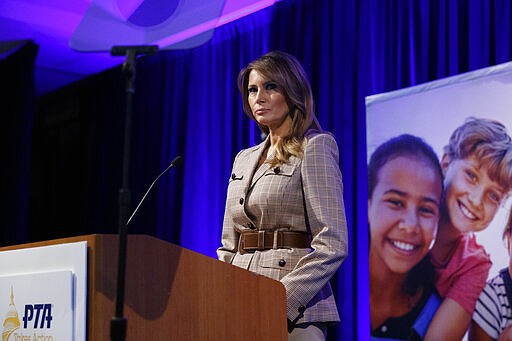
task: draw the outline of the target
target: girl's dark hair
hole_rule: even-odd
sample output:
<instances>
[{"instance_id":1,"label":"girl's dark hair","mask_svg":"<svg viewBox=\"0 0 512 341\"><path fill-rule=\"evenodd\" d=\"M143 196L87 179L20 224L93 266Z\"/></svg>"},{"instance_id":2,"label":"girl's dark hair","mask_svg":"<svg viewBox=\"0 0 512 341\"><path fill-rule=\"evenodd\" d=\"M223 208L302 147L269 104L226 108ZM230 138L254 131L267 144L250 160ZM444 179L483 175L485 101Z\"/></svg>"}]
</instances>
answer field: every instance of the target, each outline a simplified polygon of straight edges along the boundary
<instances>
[{"instance_id":1,"label":"girl's dark hair","mask_svg":"<svg viewBox=\"0 0 512 341\"><path fill-rule=\"evenodd\" d=\"M502 238L504 240L509 236L512 234L512 210L510 210L508 216L507 222L503 231Z\"/></svg>"},{"instance_id":2,"label":"girl's dark hair","mask_svg":"<svg viewBox=\"0 0 512 341\"><path fill-rule=\"evenodd\" d=\"M373 152L368 165L368 197L370 199L379 180L378 177L380 169L388 162L400 156L409 156L425 161L440 177L441 194L443 190L443 173L437 156L430 145L429 145L422 139L416 136L408 134L402 134L387 141L382 144ZM424 258L409 271L404 286L405 293L413 296L420 287L426 288L433 286L435 272L432 264L430 260L430 254L427 254Z\"/></svg>"},{"instance_id":3,"label":"girl's dark hair","mask_svg":"<svg viewBox=\"0 0 512 341\"><path fill-rule=\"evenodd\" d=\"M404 285L403 289L408 295L412 296L416 293L419 288L430 288L434 287L435 277L436 276L434 268L431 262L430 251L422 260L411 269L407 275Z\"/></svg>"},{"instance_id":4,"label":"girl's dark hair","mask_svg":"<svg viewBox=\"0 0 512 341\"><path fill-rule=\"evenodd\" d=\"M380 170L385 164L391 160L401 156L410 156L424 161L431 166L434 171L443 179L443 173L437 156L430 145L428 145L422 138L409 134L403 134L390 139L382 144L373 152L368 165L368 196L370 199L378 182L378 174ZM443 185L441 180L441 191Z\"/></svg>"}]
</instances>

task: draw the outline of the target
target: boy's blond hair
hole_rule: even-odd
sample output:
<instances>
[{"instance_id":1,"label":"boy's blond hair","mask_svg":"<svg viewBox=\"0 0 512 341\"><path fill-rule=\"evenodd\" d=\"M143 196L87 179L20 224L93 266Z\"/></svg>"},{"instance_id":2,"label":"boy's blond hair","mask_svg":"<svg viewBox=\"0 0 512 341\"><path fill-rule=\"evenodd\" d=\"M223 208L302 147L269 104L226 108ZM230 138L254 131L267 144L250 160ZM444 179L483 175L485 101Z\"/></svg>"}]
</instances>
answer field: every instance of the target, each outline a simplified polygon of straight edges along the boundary
<instances>
[{"instance_id":1,"label":"boy's blond hair","mask_svg":"<svg viewBox=\"0 0 512 341\"><path fill-rule=\"evenodd\" d=\"M444 147L444 152L448 157L450 162L459 159L475 158L482 166L488 167L488 175L492 181L497 183L508 193L512 188L512 140L503 124L495 120L470 117L460 126L453 132L449 140L449 144Z\"/></svg>"}]
</instances>

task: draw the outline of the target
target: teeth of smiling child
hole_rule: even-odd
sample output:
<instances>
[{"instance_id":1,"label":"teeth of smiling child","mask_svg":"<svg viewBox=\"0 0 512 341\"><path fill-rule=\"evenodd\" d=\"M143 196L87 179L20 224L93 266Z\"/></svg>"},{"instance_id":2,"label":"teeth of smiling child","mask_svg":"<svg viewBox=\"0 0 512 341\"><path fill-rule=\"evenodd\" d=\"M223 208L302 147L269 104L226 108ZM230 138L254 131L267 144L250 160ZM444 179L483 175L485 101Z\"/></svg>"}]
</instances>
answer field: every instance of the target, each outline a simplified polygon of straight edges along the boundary
<instances>
[{"instance_id":1,"label":"teeth of smiling child","mask_svg":"<svg viewBox=\"0 0 512 341\"><path fill-rule=\"evenodd\" d=\"M464 205L460 204L460 207L463 214L468 218L474 220L476 219L476 216L471 213Z\"/></svg>"},{"instance_id":2,"label":"teeth of smiling child","mask_svg":"<svg viewBox=\"0 0 512 341\"><path fill-rule=\"evenodd\" d=\"M398 241L393 241L393 245L396 247L405 251L412 251L414 249L414 245Z\"/></svg>"}]
</instances>

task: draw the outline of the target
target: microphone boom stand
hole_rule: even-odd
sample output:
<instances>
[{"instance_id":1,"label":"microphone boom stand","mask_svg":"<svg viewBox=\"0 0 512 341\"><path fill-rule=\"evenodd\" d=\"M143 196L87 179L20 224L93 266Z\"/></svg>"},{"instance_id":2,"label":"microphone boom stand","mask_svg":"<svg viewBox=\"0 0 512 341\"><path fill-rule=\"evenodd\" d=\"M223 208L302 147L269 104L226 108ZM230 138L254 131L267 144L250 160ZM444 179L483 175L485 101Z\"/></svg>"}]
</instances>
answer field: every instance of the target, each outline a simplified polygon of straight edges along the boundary
<instances>
[{"instance_id":1,"label":"microphone boom stand","mask_svg":"<svg viewBox=\"0 0 512 341\"><path fill-rule=\"evenodd\" d=\"M119 236L118 257L118 268L115 315L111 320L110 329L110 336L112 341L124 341L126 337L127 322L123 314L124 303L125 285L126 255L127 251L127 222L128 210L131 200L129 186L130 153L131 147L131 123L133 112L133 96L135 92L135 85L136 57L139 55L152 55L156 54L158 50L158 46L154 45L142 45L138 46L113 46L110 52L112 56L126 56L122 69L125 76L126 86L126 110L123 153L122 187L119 191L119 206L118 229Z\"/></svg>"}]
</instances>

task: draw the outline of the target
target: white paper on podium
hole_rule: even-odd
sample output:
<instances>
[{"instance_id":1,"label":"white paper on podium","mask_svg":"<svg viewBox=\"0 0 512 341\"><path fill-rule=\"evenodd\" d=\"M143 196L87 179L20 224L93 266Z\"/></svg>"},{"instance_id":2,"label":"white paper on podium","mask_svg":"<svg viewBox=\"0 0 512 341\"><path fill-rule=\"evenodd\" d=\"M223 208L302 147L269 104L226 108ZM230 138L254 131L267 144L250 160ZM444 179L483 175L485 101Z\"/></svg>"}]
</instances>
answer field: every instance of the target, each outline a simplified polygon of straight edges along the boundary
<instances>
[{"instance_id":1,"label":"white paper on podium","mask_svg":"<svg viewBox=\"0 0 512 341\"><path fill-rule=\"evenodd\" d=\"M6 284L8 289L3 288L4 279L17 277L34 276L29 285L30 290L27 292L16 284L13 288L14 301L19 317L22 329L24 322L25 305L43 304L43 306L32 307L34 316L28 321L33 327L38 310L41 318L45 308L45 304L53 304L51 308L53 317L51 324L58 324L57 320L62 317L53 314L57 312L58 308L51 300L55 290L54 284L48 284L50 279L43 276L57 276L53 280L64 283L69 275L70 295L71 304L74 309L72 338L53 338L53 340L65 340L86 341L87 264L87 242L82 242L70 243L23 249L13 250L0 252L0 319L5 319L10 307L11 293L10 285ZM62 297L69 296L65 290L60 288ZM50 307L46 306L46 314ZM31 340L35 333L31 333ZM56 278L62 276L61 280ZM46 300L44 295L48 295Z\"/></svg>"},{"instance_id":2,"label":"white paper on podium","mask_svg":"<svg viewBox=\"0 0 512 341\"><path fill-rule=\"evenodd\" d=\"M69 271L57 271L55 272L31 273L23 275L0 276L0 316L4 316L3 321L2 340L73 340L74 320L74 309L73 273Z\"/></svg>"}]
</instances>

